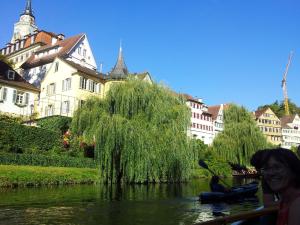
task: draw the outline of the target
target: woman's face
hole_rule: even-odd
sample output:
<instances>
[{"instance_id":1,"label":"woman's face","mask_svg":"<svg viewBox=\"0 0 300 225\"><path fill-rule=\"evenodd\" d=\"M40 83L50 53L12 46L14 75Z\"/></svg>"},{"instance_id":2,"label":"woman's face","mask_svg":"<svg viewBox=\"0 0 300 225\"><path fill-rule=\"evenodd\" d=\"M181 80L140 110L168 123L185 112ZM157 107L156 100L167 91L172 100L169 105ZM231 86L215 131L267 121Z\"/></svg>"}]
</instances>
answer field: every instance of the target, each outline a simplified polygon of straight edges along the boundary
<instances>
[{"instance_id":1,"label":"woman's face","mask_svg":"<svg viewBox=\"0 0 300 225\"><path fill-rule=\"evenodd\" d=\"M262 173L265 180L270 187L274 192L279 192L279 193L283 191L290 186L291 186L293 178L293 174L291 170L286 166L272 157L271 156L267 163L262 169Z\"/></svg>"}]
</instances>

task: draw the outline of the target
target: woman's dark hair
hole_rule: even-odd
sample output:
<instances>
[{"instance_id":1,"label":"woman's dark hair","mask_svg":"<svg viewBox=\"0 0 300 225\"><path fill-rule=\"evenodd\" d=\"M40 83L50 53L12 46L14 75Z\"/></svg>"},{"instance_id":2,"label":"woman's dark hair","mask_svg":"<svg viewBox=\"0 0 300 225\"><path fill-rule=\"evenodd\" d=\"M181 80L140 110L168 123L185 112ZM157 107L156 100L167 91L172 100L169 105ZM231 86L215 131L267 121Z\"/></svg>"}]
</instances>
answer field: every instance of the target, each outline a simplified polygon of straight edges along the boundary
<instances>
[{"instance_id":1,"label":"woman's dark hair","mask_svg":"<svg viewBox=\"0 0 300 225\"><path fill-rule=\"evenodd\" d=\"M295 155L295 153L290 150L282 148L278 148L274 149L266 150L263 154L263 160L261 164L261 168L268 162L270 158L274 158L276 161L280 162L288 168L289 168L294 175L294 182L296 187L300 187L300 162L299 158Z\"/></svg>"},{"instance_id":2,"label":"woman's dark hair","mask_svg":"<svg viewBox=\"0 0 300 225\"><path fill-rule=\"evenodd\" d=\"M263 149L265 150L260 150L255 153L251 158L250 162L252 166L254 166L257 171L258 171L262 168L264 161L265 156L267 151L269 151L269 149Z\"/></svg>"}]
</instances>

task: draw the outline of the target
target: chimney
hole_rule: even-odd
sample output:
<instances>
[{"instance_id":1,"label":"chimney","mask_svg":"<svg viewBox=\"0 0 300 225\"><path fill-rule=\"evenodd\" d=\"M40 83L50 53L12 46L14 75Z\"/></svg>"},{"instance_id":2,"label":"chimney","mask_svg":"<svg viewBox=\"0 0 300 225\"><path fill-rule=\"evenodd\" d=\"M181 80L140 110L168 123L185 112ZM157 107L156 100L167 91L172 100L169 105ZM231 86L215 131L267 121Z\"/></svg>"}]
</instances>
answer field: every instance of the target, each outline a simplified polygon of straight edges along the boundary
<instances>
[{"instance_id":1,"label":"chimney","mask_svg":"<svg viewBox=\"0 0 300 225\"><path fill-rule=\"evenodd\" d=\"M59 40L64 40L65 39L65 35L62 34L58 34L57 36Z\"/></svg>"}]
</instances>

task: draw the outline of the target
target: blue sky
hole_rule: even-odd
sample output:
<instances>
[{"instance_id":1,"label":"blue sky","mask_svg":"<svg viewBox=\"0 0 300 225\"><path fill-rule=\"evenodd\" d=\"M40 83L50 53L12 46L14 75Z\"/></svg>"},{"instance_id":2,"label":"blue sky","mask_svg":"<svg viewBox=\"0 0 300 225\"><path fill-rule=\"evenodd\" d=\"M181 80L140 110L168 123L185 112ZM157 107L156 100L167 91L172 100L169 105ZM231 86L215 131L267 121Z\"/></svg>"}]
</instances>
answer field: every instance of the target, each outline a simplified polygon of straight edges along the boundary
<instances>
[{"instance_id":1,"label":"blue sky","mask_svg":"<svg viewBox=\"0 0 300 225\"><path fill-rule=\"evenodd\" d=\"M53 0L49 1L41 0L33 0L33 7L38 28L57 33L64 33L67 37L80 33L87 33L98 65L102 62L104 72L108 72L114 65L117 57L120 39L122 39L125 61L130 72L138 72L149 71L156 81L162 82L177 91L186 93L203 98L206 104L211 105L232 102L246 106L250 110L256 109L259 105L268 104L283 98L281 82L290 50L295 52L288 76L288 96L300 107L300 1L294 0L153 0L106 0ZM13 30L13 25L17 20L25 5L25 0L1 0L0 31L0 45L4 46L11 38Z\"/></svg>"}]
</instances>

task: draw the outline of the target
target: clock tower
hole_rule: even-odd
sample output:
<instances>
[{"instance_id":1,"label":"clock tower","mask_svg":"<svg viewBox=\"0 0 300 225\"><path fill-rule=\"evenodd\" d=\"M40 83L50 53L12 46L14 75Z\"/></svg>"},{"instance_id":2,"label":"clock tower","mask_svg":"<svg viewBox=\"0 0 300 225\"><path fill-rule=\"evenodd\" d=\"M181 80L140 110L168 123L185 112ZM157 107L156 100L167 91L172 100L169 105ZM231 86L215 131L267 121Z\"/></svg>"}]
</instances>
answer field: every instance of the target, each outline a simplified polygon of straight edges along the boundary
<instances>
[{"instance_id":1,"label":"clock tower","mask_svg":"<svg viewBox=\"0 0 300 225\"><path fill-rule=\"evenodd\" d=\"M36 30L38 29L36 25L35 24L35 18L33 14L31 3L31 0L27 0L26 5L24 12L20 15L20 19L19 20L14 26L14 31L13 36L11 40L11 43L14 43L17 39L21 39L26 35L31 34Z\"/></svg>"}]
</instances>

